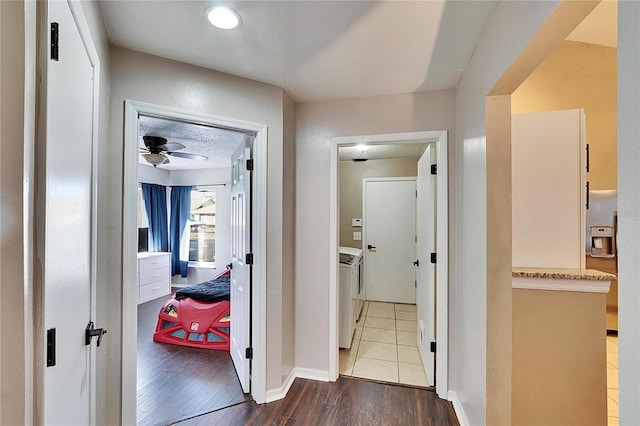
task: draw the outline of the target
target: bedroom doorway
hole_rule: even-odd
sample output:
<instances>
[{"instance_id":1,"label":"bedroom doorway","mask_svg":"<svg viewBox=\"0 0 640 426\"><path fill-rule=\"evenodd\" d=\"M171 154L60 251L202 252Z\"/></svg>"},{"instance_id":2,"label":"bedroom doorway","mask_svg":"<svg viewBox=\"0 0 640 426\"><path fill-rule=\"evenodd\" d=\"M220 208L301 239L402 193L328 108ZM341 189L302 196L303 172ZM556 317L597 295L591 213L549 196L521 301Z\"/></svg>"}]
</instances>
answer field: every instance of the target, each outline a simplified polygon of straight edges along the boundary
<instances>
[{"instance_id":1,"label":"bedroom doorway","mask_svg":"<svg viewBox=\"0 0 640 426\"><path fill-rule=\"evenodd\" d=\"M125 235L135 234L136 238L123 238L123 422L142 424L167 424L226 407L252 398L259 402L264 396L264 373L258 360L263 357L260 344L264 329L256 312L264 302L264 208L266 161L266 130L264 126L193 114L183 111L126 100L125 135L125 184L124 223ZM226 285L226 294L212 302L205 293L213 285ZM154 217L159 209L158 204L167 212L168 219L158 224ZM158 228L167 232L169 242L158 248ZM199 149L207 141L216 145L214 152L208 153ZM224 167L207 167L205 157L224 163ZM150 186L162 196L159 202L151 203ZM193 135L197 143L191 143L188 137L180 138L180 132ZM236 320L230 319L229 298L233 304ZM147 137L163 137L159 144L149 143ZM179 192L190 193L181 205ZM141 217L151 222L141 227ZM152 215L140 210L153 209Z\"/></svg>"}]
</instances>

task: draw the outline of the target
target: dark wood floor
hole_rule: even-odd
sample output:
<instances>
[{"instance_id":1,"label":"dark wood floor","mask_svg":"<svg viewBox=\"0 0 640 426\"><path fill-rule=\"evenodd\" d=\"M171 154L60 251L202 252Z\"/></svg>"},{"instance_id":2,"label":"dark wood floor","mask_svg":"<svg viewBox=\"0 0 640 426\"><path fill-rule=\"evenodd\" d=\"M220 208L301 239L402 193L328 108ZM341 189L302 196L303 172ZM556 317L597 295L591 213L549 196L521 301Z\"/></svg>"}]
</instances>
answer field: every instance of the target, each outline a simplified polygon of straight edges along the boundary
<instances>
[{"instance_id":1,"label":"dark wood floor","mask_svg":"<svg viewBox=\"0 0 640 426\"><path fill-rule=\"evenodd\" d=\"M258 405L251 400L237 405L179 423L179 426L252 425L302 425L306 426L325 425L443 425L459 425L451 403L438 398L432 390L377 383L360 379L341 376L335 384L302 379L295 380L285 399L268 404Z\"/></svg>"},{"instance_id":2,"label":"dark wood floor","mask_svg":"<svg viewBox=\"0 0 640 426\"><path fill-rule=\"evenodd\" d=\"M138 305L137 412L138 425L164 425L239 403L251 399L243 393L230 357L228 352L185 347L153 342L152 338L159 310L169 297L164 297Z\"/></svg>"}]
</instances>

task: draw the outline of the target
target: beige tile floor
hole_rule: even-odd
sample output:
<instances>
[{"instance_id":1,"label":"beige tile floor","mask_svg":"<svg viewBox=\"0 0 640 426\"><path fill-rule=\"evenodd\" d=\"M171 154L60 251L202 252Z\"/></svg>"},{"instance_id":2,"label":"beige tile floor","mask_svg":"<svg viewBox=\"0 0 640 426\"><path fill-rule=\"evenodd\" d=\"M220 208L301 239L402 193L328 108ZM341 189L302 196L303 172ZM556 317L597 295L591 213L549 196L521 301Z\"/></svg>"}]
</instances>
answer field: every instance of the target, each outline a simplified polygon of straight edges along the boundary
<instances>
[{"instance_id":1,"label":"beige tile floor","mask_svg":"<svg viewBox=\"0 0 640 426\"><path fill-rule=\"evenodd\" d=\"M607 336L607 375L608 415L608 426L619 426L619 407L618 362L618 336Z\"/></svg>"},{"instance_id":2,"label":"beige tile floor","mask_svg":"<svg viewBox=\"0 0 640 426\"><path fill-rule=\"evenodd\" d=\"M426 376L421 361L417 346L417 316L416 305L398 304L379 302L365 302L360 320L356 325L356 329L351 348L347 349L340 349L340 374L390 382L422 386L428 386Z\"/></svg>"}]
</instances>

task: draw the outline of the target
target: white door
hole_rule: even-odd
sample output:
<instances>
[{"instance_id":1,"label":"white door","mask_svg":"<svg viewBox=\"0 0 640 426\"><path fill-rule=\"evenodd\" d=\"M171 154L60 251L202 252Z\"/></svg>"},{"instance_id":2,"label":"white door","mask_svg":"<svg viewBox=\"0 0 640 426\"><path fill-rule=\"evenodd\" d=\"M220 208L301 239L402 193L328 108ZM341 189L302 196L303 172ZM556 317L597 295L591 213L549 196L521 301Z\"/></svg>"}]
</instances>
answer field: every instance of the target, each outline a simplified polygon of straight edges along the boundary
<instances>
[{"instance_id":1,"label":"white door","mask_svg":"<svg viewBox=\"0 0 640 426\"><path fill-rule=\"evenodd\" d=\"M435 342L435 282L436 276L435 272L436 264L431 263L431 253L436 253L435 241L436 217L435 213L436 203L436 175L431 175L431 165L436 163L436 157L435 153L436 145L431 142L418 162L416 221L417 234L416 251L416 257L418 261L416 272L417 287L416 292L418 315L418 347L429 384L434 386L435 355L430 349L430 342Z\"/></svg>"},{"instance_id":2,"label":"white door","mask_svg":"<svg viewBox=\"0 0 640 426\"><path fill-rule=\"evenodd\" d=\"M416 197L416 178L364 178L363 191L364 208L363 210L365 239L363 245L365 256L365 264L366 296L367 300L415 304L415 268L413 263L416 259L415 231Z\"/></svg>"},{"instance_id":3,"label":"white door","mask_svg":"<svg viewBox=\"0 0 640 426\"><path fill-rule=\"evenodd\" d=\"M44 189L43 266L45 348L44 375L43 423L49 425L86 425L92 423L92 404L94 380L91 367L92 349L96 344L85 345L85 328L91 320L91 301L93 265L92 260L92 245L93 167L93 80L94 70L80 35L76 22L67 2L53 1L49 3L49 23L57 23L60 45L58 60L48 59L46 66L46 129L42 168Z\"/></svg>"},{"instance_id":4,"label":"white door","mask_svg":"<svg viewBox=\"0 0 640 426\"><path fill-rule=\"evenodd\" d=\"M251 265L246 262L247 254L251 253L251 197L250 193L251 185L251 174L247 167L247 160L251 157L250 142L241 145L232 156L232 186L231 190L232 226L231 252L232 256L231 287L231 339L230 350L232 359L244 393L250 392L250 359L247 349L251 347L250 331L251 273Z\"/></svg>"}]
</instances>

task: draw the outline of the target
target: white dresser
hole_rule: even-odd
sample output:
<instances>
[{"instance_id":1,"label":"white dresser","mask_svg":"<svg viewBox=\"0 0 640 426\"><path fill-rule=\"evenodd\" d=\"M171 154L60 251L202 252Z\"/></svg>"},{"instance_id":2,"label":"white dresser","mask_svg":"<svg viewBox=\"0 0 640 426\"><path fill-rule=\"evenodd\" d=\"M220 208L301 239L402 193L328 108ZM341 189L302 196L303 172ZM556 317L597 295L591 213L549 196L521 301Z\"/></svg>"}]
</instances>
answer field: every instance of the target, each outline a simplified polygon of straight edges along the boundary
<instances>
[{"instance_id":1,"label":"white dresser","mask_svg":"<svg viewBox=\"0 0 640 426\"><path fill-rule=\"evenodd\" d=\"M171 293L170 253L161 252L138 253L138 304L146 302Z\"/></svg>"}]
</instances>

